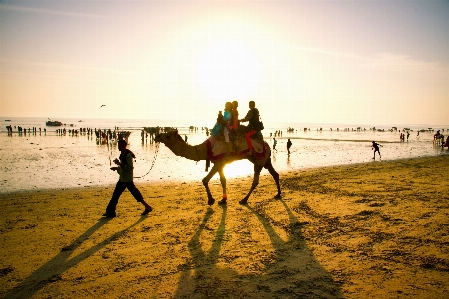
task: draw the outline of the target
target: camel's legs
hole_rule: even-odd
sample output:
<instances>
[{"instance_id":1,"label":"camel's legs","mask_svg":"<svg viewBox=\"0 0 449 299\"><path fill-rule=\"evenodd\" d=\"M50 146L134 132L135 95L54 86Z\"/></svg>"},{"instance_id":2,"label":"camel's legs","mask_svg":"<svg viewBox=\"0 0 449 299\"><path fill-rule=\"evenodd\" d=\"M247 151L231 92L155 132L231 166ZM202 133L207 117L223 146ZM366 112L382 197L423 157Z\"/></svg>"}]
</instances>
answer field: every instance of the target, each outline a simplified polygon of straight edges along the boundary
<instances>
[{"instance_id":1,"label":"camel's legs","mask_svg":"<svg viewBox=\"0 0 449 299\"><path fill-rule=\"evenodd\" d=\"M257 186L259 182L260 173L262 169L262 167L256 163L254 163L254 175L253 182L250 189L248 193L243 199L238 202L241 204L247 204L247 202L250 196L253 191Z\"/></svg>"},{"instance_id":2,"label":"camel's legs","mask_svg":"<svg viewBox=\"0 0 449 299\"><path fill-rule=\"evenodd\" d=\"M269 157L264 166L264 168L266 168L272 176L276 183L277 188L278 192L276 196L274 197L279 198L281 197L281 192L279 180L279 175L275 170L271 162L271 158Z\"/></svg>"},{"instance_id":3,"label":"camel's legs","mask_svg":"<svg viewBox=\"0 0 449 299\"><path fill-rule=\"evenodd\" d=\"M208 199L208 205L213 205L215 201L210 191L208 184L211 178L219 171L220 167L221 166L217 163L218 164L214 164L209 173L204 177L202 181L207 193ZM222 171L222 168L221 169Z\"/></svg>"},{"instance_id":4,"label":"camel's legs","mask_svg":"<svg viewBox=\"0 0 449 299\"><path fill-rule=\"evenodd\" d=\"M220 176L220 181L222 186L223 192L223 196L222 200L219 201L218 204L225 205L227 203L227 199L226 182L226 177L225 177L223 168L220 168L218 171L218 172Z\"/></svg>"}]
</instances>

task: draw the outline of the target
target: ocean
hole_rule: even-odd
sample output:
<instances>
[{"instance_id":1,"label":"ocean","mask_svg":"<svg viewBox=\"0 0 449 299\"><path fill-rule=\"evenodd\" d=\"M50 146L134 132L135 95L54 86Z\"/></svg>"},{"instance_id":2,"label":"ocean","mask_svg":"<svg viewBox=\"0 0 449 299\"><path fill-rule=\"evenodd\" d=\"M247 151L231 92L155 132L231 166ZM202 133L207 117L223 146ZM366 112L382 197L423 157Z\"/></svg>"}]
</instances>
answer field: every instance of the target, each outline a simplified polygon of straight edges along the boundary
<instances>
[{"instance_id":1,"label":"ocean","mask_svg":"<svg viewBox=\"0 0 449 299\"><path fill-rule=\"evenodd\" d=\"M115 184L118 179L117 173L110 170L110 162L120 155L115 145L98 143L95 137L86 133L70 134L67 130L79 130L83 128L112 129L117 127L121 130L130 131L129 147L136 155L134 174L136 186L140 183L177 181L182 182L200 181L205 175L205 161L195 162L176 156L162 144L156 156L156 145L148 139L141 141L141 128L157 126L177 128L181 136L187 135L189 144L194 145L204 142L207 138L204 127L212 128L215 120L203 124L185 121L155 120L89 119L57 119L66 125L61 127L45 127L46 118L10 118L4 117L0 120L3 124L0 128L0 167L1 171L0 186L0 193L5 193L46 189L63 189L76 187L80 188ZM417 133L422 129L429 129L428 125L397 125L398 131L389 131L393 126L380 126L373 130L372 126L335 124L264 123L263 136L272 147L274 134L278 130L282 131L282 136L278 136L277 151L273 151L272 156L273 165L278 172L317 167L368 162L373 163L380 163L376 154L376 161L372 160L373 152L370 142L375 141L381 145L380 150L383 161L426 156L447 155L449 150L433 145L433 136L438 129L446 136L448 131L449 125L436 126L430 131ZM245 177L252 176L253 166L249 161L238 161L226 166L225 171L226 178ZM410 137L403 142L398 137L404 128L410 128ZM26 129L36 127L36 133L18 134L18 125ZM289 137L292 142L291 155L287 154L286 143ZM68 132L64 135L58 134L55 130L65 128ZM6 127L10 125L13 130L13 134L8 134ZM188 126L194 126L199 129L191 132ZM218 173L211 181L218 180ZM287 132L288 127L293 128L292 132ZM264 169L261 174L269 174Z\"/></svg>"}]
</instances>

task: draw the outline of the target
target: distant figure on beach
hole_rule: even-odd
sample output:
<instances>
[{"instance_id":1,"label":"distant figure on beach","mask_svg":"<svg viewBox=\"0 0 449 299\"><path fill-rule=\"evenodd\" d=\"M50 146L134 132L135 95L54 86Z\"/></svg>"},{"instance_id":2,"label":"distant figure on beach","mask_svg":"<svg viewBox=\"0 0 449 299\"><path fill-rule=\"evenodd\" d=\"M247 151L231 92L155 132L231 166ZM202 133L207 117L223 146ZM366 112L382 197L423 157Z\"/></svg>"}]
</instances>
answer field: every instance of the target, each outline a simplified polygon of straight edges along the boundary
<instances>
[{"instance_id":1,"label":"distant figure on beach","mask_svg":"<svg viewBox=\"0 0 449 299\"><path fill-rule=\"evenodd\" d=\"M440 133L440 131L439 129L435 135L434 133L434 138L433 143L437 145L441 143L444 143L444 135Z\"/></svg>"},{"instance_id":2,"label":"distant figure on beach","mask_svg":"<svg viewBox=\"0 0 449 299\"><path fill-rule=\"evenodd\" d=\"M186 134L185 133L185 137L184 137L186 144L188 139L188 138Z\"/></svg>"},{"instance_id":3,"label":"distant figure on beach","mask_svg":"<svg viewBox=\"0 0 449 299\"><path fill-rule=\"evenodd\" d=\"M276 138L273 138L273 150L276 150L277 153L276 144L277 146L277 142Z\"/></svg>"},{"instance_id":4,"label":"distant figure on beach","mask_svg":"<svg viewBox=\"0 0 449 299\"><path fill-rule=\"evenodd\" d=\"M292 145L292 143L290 139L290 137L287 142L287 147L288 155L290 155L290 149Z\"/></svg>"},{"instance_id":5,"label":"distant figure on beach","mask_svg":"<svg viewBox=\"0 0 449 299\"><path fill-rule=\"evenodd\" d=\"M374 150L374 157L372 159L376 160L375 159L375 153L378 152L379 156L380 160L381 159L381 155L380 153L379 146L382 146L374 141L372 141L372 147Z\"/></svg>"},{"instance_id":6,"label":"distant figure on beach","mask_svg":"<svg viewBox=\"0 0 449 299\"><path fill-rule=\"evenodd\" d=\"M111 167L110 169L117 172L120 176L110 201L103 216L106 217L116 217L116 207L118 203L119 198L125 189L127 188L131 193L136 200L144 205L145 209L141 215L146 215L152 211L152 207L145 202L141 193L136 187L133 182L133 159L136 156L128 149L126 149L128 143L122 139L118 141L118 148L121 153L119 159L115 158L114 162L118 167Z\"/></svg>"}]
</instances>

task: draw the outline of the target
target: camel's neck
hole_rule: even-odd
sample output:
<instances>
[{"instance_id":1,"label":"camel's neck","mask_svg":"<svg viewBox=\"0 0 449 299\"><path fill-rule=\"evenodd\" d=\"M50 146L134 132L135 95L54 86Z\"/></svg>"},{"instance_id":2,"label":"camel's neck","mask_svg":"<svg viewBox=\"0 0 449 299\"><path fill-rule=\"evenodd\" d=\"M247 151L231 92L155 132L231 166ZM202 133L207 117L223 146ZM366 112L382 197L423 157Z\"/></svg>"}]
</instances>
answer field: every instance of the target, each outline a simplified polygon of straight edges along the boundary
<instances>
[{"instance_id":1,"label":"camel's neck","mask_svg":"<svg viewBox=\"0 0 449 299\"><path fill-rule=\"evenodd\" d=\"M189 145L183 141L181 137L178 137L175 142L168 142L164 144L175 154L175 155L183 157L187 159L196 161L205 160L207 159L207 149L205 143L193 146Z\"/></svg>"}]
</instances>

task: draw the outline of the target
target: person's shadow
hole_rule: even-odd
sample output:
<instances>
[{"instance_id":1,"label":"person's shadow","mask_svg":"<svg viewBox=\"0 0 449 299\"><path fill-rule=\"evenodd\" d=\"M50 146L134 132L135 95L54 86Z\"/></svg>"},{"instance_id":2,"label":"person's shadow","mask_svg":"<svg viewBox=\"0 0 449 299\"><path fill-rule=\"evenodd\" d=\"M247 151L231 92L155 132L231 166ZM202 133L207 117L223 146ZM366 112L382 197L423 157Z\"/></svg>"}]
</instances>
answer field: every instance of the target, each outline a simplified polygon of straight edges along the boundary
<instances>
[{"instance_id":1,"label":"person's shadow","mask_svg":"<svg viewBox=\"0 0 449 299\"><path fill-rule=\"evenodd\" d=\"M319 263L315 258L313 253L308 247L302 234L302 225L283 200L280 199L276 201L282 203L288 216L288 223L282 222L277 222L265 213L263 204L258 204L254 208L248 205L245 206L257 219L261 223L271 242L274 251L262 274L241 274L229 268L217 267L217 261L225 259L227 252L220 254L222 242L226 238L225 229L226 207L223 208L223 214L210 250L207 254L203 249L200 242L200 236L212 214L213 210L209 209L204 216L203 220L198 229L188 244L188 248L192 258L192 262L181 274L174 298L240 298L244 297L253 298L274 298L278 297L301 298L343 298L340 288L330 275ZM239 254L251 263L253 257L246 253L243 242ZM277 232L280 228L287 233L287 240L283 240ZM242 226L250 224L246 219L242 219ZM243 234L238 229L236 234Z\"/></svg>"},{"instance_id":2,"label":"person's shadow","mask_svg":"<svg viewBox=\"0 0 449 299\"><path fill-rule=\"evenodd\" d=\"M57 281L61 279L61 274L78 264L124 234L130 229L142 222L146 217L142 216L138 221L126 228L120 231L115 233L108 238L97 244L85 251L69 259L75 249L76 249L94 233L101 227L111 220L110 218L102 218L85 232L81 235L69 245L62 248L59 254L35 271L33 273L7 293L3 298L19 298L24 299L33 297L33 295L48 284Z\"/></svg>"}]
</instances>

